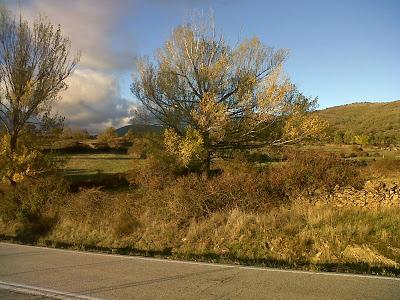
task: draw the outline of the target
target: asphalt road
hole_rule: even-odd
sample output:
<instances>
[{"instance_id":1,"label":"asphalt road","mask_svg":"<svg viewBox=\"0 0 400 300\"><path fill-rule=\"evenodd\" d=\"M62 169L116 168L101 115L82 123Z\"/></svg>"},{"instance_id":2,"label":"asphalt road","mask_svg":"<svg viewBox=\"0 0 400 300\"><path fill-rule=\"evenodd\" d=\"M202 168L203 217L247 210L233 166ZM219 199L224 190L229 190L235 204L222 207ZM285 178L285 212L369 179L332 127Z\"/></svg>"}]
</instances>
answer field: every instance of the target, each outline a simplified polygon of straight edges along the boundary
<instances>
[{"instance_id":1,"label":"asphalt road","mask_svg":"<svg viewBox=\"0 0 400 300\"><path fill-rule=\"evenodd\" d=\"M89 253L0 243L0 298L11 299L47 299L51 298L68 299L93 299L97 298L108 299L400 299L400 279L380 277L308 272L288 271L269 269L170 261L166 260ZM32 290L32 295L23 295Z\"/></svg>"}]
</instances>

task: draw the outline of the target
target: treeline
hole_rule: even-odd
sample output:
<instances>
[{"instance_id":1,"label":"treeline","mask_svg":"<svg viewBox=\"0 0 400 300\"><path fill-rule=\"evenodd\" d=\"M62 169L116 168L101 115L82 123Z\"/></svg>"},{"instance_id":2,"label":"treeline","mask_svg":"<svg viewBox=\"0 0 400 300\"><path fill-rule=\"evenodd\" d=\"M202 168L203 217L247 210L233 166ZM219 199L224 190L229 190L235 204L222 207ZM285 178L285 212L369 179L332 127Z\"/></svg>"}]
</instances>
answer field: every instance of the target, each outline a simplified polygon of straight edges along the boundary
<instances>
[{"instance_id":1,"label":"treeline","mask_svg":"<svg viewBox=\"0 0 400 300\"><path fill-rule=\"evenodd\" d=\"M349 130L345 131L337 130L329 135L329 141L338 144L347 144L368 145L385 146L396 145L400 145L400 139L399 135L400 133L396 134L390 134L386 132L376 132L362 133Z\"/></svg>"}]
</instances>

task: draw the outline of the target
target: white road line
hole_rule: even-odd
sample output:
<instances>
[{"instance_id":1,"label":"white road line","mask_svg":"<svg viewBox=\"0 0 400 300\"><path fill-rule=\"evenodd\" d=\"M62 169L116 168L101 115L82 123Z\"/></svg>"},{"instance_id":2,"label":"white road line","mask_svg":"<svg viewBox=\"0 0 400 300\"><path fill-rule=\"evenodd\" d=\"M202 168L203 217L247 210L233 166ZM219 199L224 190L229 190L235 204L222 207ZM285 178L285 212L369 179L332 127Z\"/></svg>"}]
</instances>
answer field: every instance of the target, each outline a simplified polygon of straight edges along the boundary
<instances>
[{"instance_id":1,"label":"white road line","mask_svg":"<svg viewBox=\"0 0 400 300\"><path fill-rule=\"evenodd\" d=\"M6 282L0 281L0 290L7 290L13 292L25 294L51 298L55 299L70 300L104 300L99 298L82 295L72 293L57 291L52 289L48 289L35 286L26 285L12 282Z\"/></svg>"},{"instance_id":2,"label":"white road line","mask_svg":"<svg viewBox=\"0 0 400 300\"><path fill-rule=\"evenodd\" d=\"M221 268L235 268L247 270L263 271L276 272L313 275L330 276L352 277L357 278L363 278L383 280L389 280L400 281L400 277L387 277L375 275L352 274L348 273L322 272L311 271L293 270L275 268L265 267L249 266L237 265L214 263L196 262L167 259L147 257L136 256L128 255L112 254L82 251L76 250L53 248L26 245L9 243L4 242L0 242L2 244L13 246L17 246L31 248L35 248L43 250L48 250L78 254L89 255L94 255L108 257L118 257L126 259L152 261L168 263L179 264L207 266Z\"/></svg>"}]
</instances>

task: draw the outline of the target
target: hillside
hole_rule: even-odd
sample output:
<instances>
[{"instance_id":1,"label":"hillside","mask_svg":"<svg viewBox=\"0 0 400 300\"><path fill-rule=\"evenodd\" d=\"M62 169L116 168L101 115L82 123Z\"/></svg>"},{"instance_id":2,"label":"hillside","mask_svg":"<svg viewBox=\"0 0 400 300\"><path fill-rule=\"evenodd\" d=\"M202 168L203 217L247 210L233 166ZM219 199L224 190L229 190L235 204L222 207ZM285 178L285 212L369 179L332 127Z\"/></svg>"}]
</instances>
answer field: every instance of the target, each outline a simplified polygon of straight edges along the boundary
<instances>
[{"instance_id":1,"label":"hillside","mask_svg":"<svg viewBox=\"0 0 400 300\"><path fill-rule=\"evenodd\" d=\"M330 131L332 139L342 137L345 142L350 142L351 137L355 135L364 135L368 137L371 143L378 143L376 144L389 143L400 144L400 99L399 101L376 103L357 103L333 107L322 110L316 112L319 116L330 124Z\"/></svg>"},{"instance_id":2,"label":"hillside","mask_svg":"<svg viewBox=\"0 0 400 300\"><path fill-rule=\"evenodd\" d=\"M350 144L354 142L354 136L362 136L368 139L368 143L381 144L400 144L400 100L391 102L372 102L356 103L332 107L314 112L320 117L329 123L329 134L332 141L336 139L336 142L341 142ZM119 136L123 136L130 130L137 134L152 133L159 133L162 127L151 125L127 125L116 130Z\"/></svg>"},{"instance_id":3,"label":"hillside","mask_svg":"<svg viewBox=\"0 0 400 300\"><path fill-rule=\"evenodd\" d=\"M161 132L161 128L160 126L150 125L129 125L116 129L116 131L119 136L123 136L124 135L130 130L131 130L136 134L140 134L138 135L149 133L157 133Z\"/></svg>"}]
</instances>

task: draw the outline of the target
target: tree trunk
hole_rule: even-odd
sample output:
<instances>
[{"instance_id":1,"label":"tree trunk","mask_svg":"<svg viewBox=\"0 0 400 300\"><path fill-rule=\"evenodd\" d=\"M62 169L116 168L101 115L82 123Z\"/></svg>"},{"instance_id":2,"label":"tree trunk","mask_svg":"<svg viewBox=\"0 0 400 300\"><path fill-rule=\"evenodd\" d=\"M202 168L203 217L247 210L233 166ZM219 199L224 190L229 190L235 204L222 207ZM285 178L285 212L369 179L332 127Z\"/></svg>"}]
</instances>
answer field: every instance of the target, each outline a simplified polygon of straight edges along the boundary
<instances>
[{"instance_id":1,"label":"tree trunk","mask_svg":"<svg viewBox=\"0 0 400 300\"><path fill-rule=\"evenodd\" d=\"M13 133L10 138L10 160L14 161L13 160L13 157L16 151L17 145L17 138L18 134L17 133ZM9 178L10 183L12 187L16 187L17 183L13 178L13 174L14 175L16 171L15 166L13 161L12 172L12 173L10 177Z\"/></svg>"},{"instance_id":2,"label":"tree trunk","mask_svg":"<svg viewBox=\"0 0 400 300\"><path fill-rule=\"evenodd\" d=\"M206 175L206 176L210 176L211 172L211 152L209 151L208 150L204 161L203 162L202 169L202 173Z\"/></svg>"}]
</instances>

